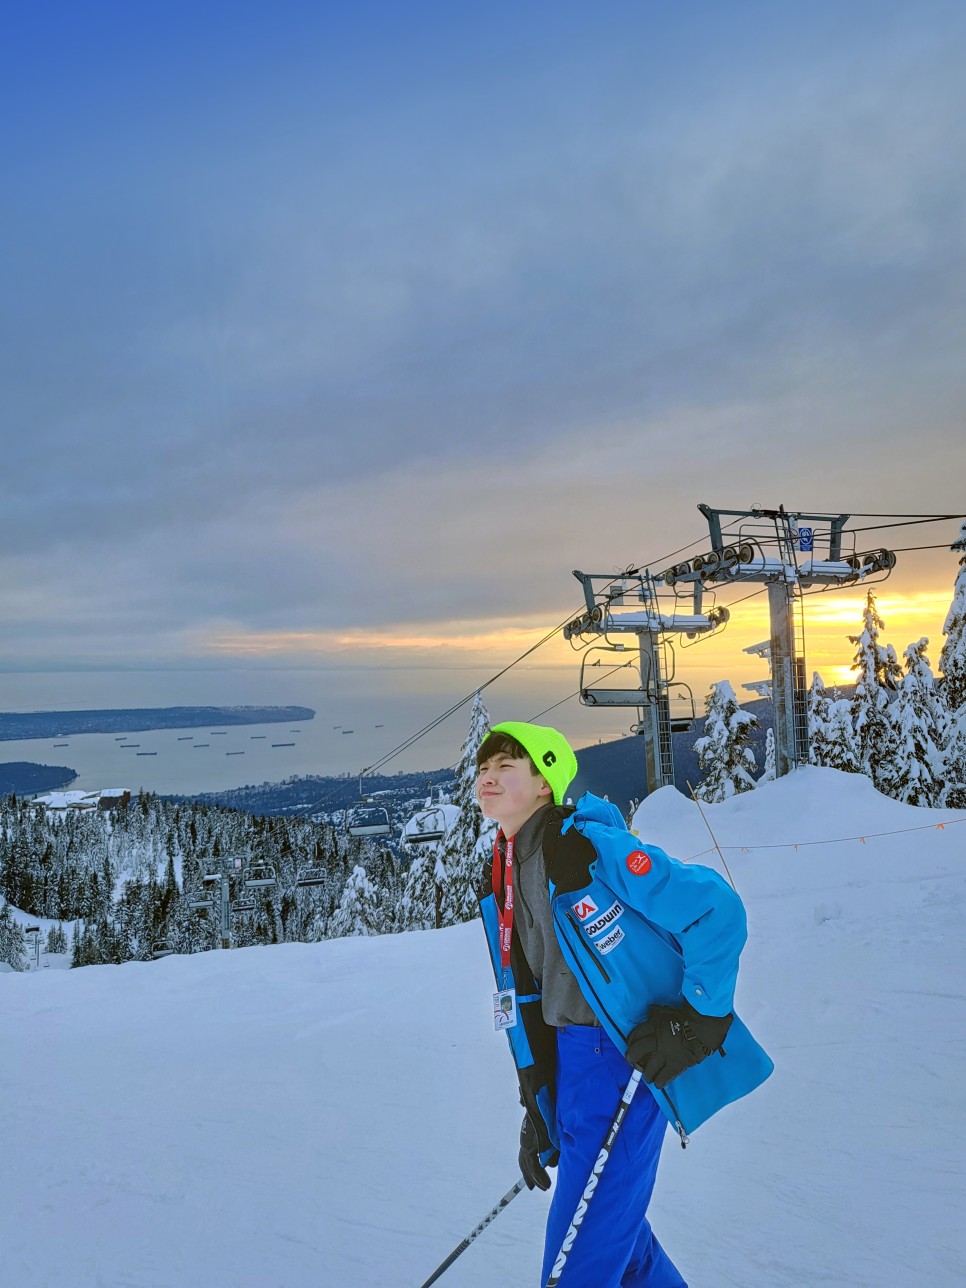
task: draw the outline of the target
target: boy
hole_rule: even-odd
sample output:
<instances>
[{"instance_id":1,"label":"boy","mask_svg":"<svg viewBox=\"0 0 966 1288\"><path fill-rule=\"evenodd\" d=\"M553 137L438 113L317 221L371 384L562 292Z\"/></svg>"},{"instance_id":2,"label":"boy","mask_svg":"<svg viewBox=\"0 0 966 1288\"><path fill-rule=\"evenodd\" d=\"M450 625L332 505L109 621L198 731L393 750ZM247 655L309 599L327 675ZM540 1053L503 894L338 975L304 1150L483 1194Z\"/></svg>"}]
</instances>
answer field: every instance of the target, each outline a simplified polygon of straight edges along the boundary
<instances>
[{"instance_id":1,"label":"boy","mask_svg":"<svg viewBox=\"0 0 966 1288\"><path fill-rule=\"evenodd\" d=\"M550 1188L546 1166L559 1166L548 1220L541 1285L547 1281L633 1067L641 1068L647 1086L633 1099L567 1259L561 1283L571 1288L687 1288L684 1280L651 1231L646 1215L667 1122L673 1121L682 1139L716 1109L752 1089L771 1071L771 1063L731 1011L738 956L745 937L744 909L733 890L707 867L680 864L652 845L642 850L614 807L587 794L575 810L560 808L578 764L564 736L551 728L514 721L495 725L478 750L476 792L482 813L500 824L493 860L485 865L480 892L481 911L496 978L495 1021L507 1031L526 1112L521 1130L519 1164L528 1187ZM722 1049L734 1023L726 1060L707 1058Z\"/></svg>"}]
</instances>

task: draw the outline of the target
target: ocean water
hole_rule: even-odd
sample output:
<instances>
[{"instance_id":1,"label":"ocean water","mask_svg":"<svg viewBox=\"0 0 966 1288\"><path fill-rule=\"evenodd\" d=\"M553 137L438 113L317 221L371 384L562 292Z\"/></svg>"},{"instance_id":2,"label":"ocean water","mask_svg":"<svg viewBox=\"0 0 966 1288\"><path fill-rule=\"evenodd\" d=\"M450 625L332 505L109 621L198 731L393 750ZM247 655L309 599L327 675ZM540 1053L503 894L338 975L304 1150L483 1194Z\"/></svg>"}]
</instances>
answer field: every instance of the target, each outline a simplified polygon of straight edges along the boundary
<instances>
[{"instance_id":1,"label":"ocean water","mask_svg":"<svg viewBox=\"0 0 966 1288\"><path fill-rule=\"evenodd\" d=\"M156 730L127 735L91 734L55 739L0 741L0 760L71 766L79 773L71 788L88 790L113 787L191 794L280 780L296 774L355 775L384 756L466 694L480 677L471 671L381 670L362 669L334 672L315 670L230 670L0 673L0 711L67 710L184 705L302 705L316 709L315 719L298 723L239 726ZM574 677L534 670L504 683L489 705L492 719L529 718L558 698ZM470 714L467 706L382 768L388 774L457 764ZM617 736L625 722L611 714L609 722L571 702L549 717L580 746L604 736Z\"/></svg>"}]
</instances>

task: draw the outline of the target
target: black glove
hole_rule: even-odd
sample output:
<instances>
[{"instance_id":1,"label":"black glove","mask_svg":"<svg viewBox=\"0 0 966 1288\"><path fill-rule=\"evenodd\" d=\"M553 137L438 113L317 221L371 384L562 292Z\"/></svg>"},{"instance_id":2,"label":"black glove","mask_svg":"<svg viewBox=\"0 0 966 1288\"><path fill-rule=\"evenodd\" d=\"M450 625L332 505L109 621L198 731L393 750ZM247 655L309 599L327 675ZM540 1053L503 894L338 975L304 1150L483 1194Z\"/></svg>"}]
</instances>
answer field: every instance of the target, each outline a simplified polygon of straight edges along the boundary
<instances>
[{"instance_id":1,"label":"black glove","mask_svg":"<svg viewBox=\"0 0 966 1288\"><path fill-rule=\"evenodd\" d=\"M732 1013L723 1017L707 1016L698 1012L685 1000L680 1007L651 1006L646 1019L630 1033L626 1054L627 1062L643 1071L644 1080L660 1090L687 1069L698 1064L714 1052L720 1051L733 1019Z\"/></svg>"},{"instance_id":2,"label":"black glove","mask_svg":"<svg viewBox=\"0 0 966 1288\"><path fill-rule=\"evenodd\" d=\"M529 1190L536 1188L546 1191L550 1188L551 1182L549 1175L539 1161L538 1135L528 1115L524 1115L520 1134L519 1167ZM548 1161L548 1166L555 1167L559 1159L559 1152L555 1151Z\"/></svg>"}]
</instances>

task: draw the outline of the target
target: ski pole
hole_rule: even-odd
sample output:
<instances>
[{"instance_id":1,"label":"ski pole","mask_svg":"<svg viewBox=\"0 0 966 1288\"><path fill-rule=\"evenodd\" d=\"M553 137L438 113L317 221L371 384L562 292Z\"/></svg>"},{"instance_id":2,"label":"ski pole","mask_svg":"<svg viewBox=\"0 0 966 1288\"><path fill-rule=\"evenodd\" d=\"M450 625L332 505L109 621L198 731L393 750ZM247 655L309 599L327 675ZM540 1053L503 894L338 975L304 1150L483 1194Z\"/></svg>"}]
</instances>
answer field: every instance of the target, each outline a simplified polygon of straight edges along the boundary
<instances>
[{"instance_id":1,"label":"ski pole","mask_svg":"<svg viewBox=\"0 0 966 1288\"><path fill-rule=\"evenodd\" d=\"M516 1183L513 1188L509 1190L474 1229L453 1251L446 1259L421 1286L421 1288L430 1288L479 1235L500 1213L525 1186L525 1180L521 1177Z\"/></svg>"},{"instance_id":2,"label":"ski pole","mask_svg":"<svg viewBox=\"0 0 966 1288\"><path fill-rule=\"evenodd\" d=\"M591 1172L546 1284L545 1288L556 1288L559 1282L578 1231L597 1186L600 1176L607 1161L627 1111L638 1089L643 1073L636 1068L628 1082Z\"/></svg>"}]
</instances>

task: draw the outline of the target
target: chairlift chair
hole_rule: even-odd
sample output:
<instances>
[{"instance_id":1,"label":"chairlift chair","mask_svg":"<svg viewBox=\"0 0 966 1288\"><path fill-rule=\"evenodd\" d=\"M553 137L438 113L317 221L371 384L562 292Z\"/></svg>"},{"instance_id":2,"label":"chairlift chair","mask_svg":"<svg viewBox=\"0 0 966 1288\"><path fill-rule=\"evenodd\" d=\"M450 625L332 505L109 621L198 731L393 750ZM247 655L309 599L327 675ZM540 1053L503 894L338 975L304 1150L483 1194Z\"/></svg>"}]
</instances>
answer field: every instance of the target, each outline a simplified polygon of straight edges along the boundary
<instances>
[{"instance_id":1,"label":"chairlift chair","mask_svg":"<svg viewBox=\"0 0 966 1288\"><path fill-rule=\"evenodd\" d=\"M392 827L388 809L384 806L374 804L371 800L365 799L346 811L345 824L348 835L355 837L371 837L391 834Z\"/></svg>"},{"instance_id":2,"label":"chairlift chair","mask_svg":"<svg viewBox=\"0 0 966 1288\"><path fill-rule=\"evenodd\" d=\"M267 864L253 864L249 869L244 879L244 884L247 889L270 888L278 884L274 866Z\"/></svg>"},{"instance_id":3,"label":"chairlift chair","mask_svg":"<svg viewBox=\"0 0 966 1288\"><path fill-rule=\"evenodd\" d=\"M200 897L195 897L189 898L188 902L191 909L195 911L210 912L214 907L214 902L210 899Z\"/></svg>"},{"instance_id":4,"label":"chairlift chair","mask_svg":"<svg viewBox=\"0 0 966 1288\"><path fill-rule=\"evenodd\" d=\"M159 940L154 943L152 947L152 959L159 959L170 955L174 955L175 951L170 945L167 940Z\"/></svg>"},{"instance_id":5,"label":"chairlift chair","mask_svg":"<svg viewBox=\"0 0 966 1288\"><path fill-rule=\"evenodd\" d=\"M685 733L691 730L697 717L695 703L692 690L684 681L676 681L665 686L668 700L670 728L671 733Z\"/></svg>"},{"instance_id":6,"label":"chairlift chair","mask_svg":"<svg viewBox=\"0 0 966 1288\"><path fill-rule=\"evenodd\" d=\"M420 845L444 840L446 835L445 819L442 811L436 808L429 808L421 811L416 814L408 821L404 830L404 838L407 844Z\"/></svg>"},{"instance_id":7,"label":"chairlift chair","mask_svg":"<svg viewBox=\"0 0 966 1288\"><path fill-rule=\"evenodd\" d=\"M582 657L579 684L579 700L585 706L596 706L640 707L647 702L647 695L639 681L639 674L636 669L634 653L621 646L598 645L589 647ZM623 671L625 666L639 683L632 688L625 682L623 687L605 687L601 682L601 670L602 664L609 668L613 667ZM620 683L619 675L611 671L616 682ZM610 660L617 657L625 659L620 663ZM604 679L611 678L605 670Z\"/></svg>"},{"instance_id":8,"label":"chairlift chair","mask_svg":"<svg viewBox=\"0 0 966 1288\"><path fill-rule=\"evenodd\" d=\"M307 867L300 870L297 875L296 884L299 887L315 887L327 884L328 880L328 874L325 868L319 867Z\"/></svg>"},{"instance_id":9,"label":"chairlift chair","mask_svg":"<svg viewBox=\"0 0 966 1288\"><path fill-rule=\"evenodd\" d=\"M434 806L428 799L426 806L414 814L405 825L402 836L405 845L418 847L426 844L443 842L459 815L459 808L451 803L441 801Z\"/></svg>"},{"instance_id":10,"label":"chairlift chair","mask_svg":"<svg viewBox=\"0 0 966 1288\"><path fill-rule=\"evenodd\" d=\"M232 914L240 914L253 912L256 906L254 900L250 899L240 899L232 902L231 907Z\"/></svg>"}]
</instances>

